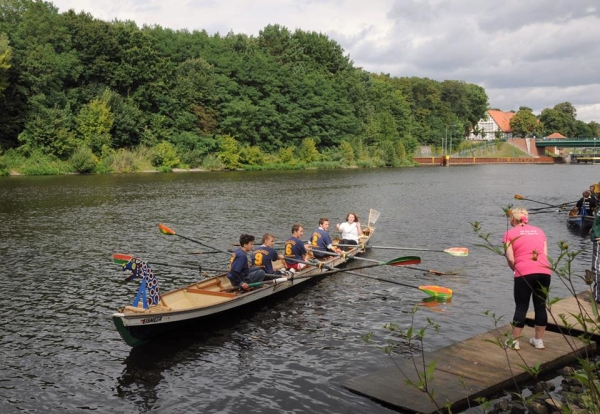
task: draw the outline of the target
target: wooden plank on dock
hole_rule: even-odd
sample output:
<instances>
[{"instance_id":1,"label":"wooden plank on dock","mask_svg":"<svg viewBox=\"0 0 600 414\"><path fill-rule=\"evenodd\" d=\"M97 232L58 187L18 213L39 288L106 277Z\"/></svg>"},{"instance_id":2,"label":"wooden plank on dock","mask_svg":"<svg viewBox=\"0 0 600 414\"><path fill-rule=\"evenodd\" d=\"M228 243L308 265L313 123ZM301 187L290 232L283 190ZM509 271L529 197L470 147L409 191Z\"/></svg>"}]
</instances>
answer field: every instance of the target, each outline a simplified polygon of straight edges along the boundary
<instances>
[{"instance_id":1,"label":"wooden plank on dock","mask_svg":"<svg viewBox=\"0 0 600 414\"><path fill-rule=\"evenodd\" d=\"M419 381L412 359L396 360L397 365L362 377L355 378L343 384L345 388L397 409L421 413L433 413L448 403L453 411L476 405L474 399L482 396L487 397L531 378L523 366L533 366L539 363L543 373L566 365L585 353L595 351L595 342L588 345L576 338L569 337L567 342L562 334L548 331L543 339L547 349L539 350L529 344L529 339L533 334L533 328L526 327L520 340L521 350L504 350L498 344L503 342L512 329L509 324L433 352L426 352L424 356L426 365L436 360L436 369L433 375L433 379L429 379L429 389L433 391L437 406L429 400L426 394L415 387L406 383L407 380ZM417 361L421 361L421 355L415 357Z\"/></svg>"},{"instance_id":2,"label":"wooden plank on dock","mask_svg":"<svg viewBox=\"0 0 600 414\"><path fill-rule=\"evenodd\" d=\"M576 336L587 333L592 340L600 341L600 332L598 329L598 322L591 322L595 319L592 309L592 305L590 301L591 295L591 291L587 290L574 296L562 299L553 304L548 312L548 324L547 329L552 331L569 333ZM527 314L527 325L534 326L534 312L532 311ZM575 316L581 318L586 321L586 326L582 326Z\"/></svg>"}]
</instances>

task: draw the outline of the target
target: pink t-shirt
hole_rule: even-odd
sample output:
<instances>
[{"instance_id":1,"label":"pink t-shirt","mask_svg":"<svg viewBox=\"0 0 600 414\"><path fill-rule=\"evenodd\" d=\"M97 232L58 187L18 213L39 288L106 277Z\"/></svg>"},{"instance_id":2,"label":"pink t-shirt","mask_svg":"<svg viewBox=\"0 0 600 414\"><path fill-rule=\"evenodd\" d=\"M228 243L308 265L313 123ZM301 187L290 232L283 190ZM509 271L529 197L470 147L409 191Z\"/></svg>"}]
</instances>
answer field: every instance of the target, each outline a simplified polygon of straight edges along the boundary
<instances>
[{"instance_id":1,"label":"pink t-shirt","mask_svg":"<svg viewBox=\"0 0 600 414\"><path fill-rule=\"evenodd\" d=\"M515 267L514 276L518 277L536 273L547 274L551 274L550 264L544 252L544 244L546 237L543 231L535 226L527 225L523 226L516 226L506 232L503 237L503 243L510 243L512 247L514 255Z\"/></svg>"}]
</instances>

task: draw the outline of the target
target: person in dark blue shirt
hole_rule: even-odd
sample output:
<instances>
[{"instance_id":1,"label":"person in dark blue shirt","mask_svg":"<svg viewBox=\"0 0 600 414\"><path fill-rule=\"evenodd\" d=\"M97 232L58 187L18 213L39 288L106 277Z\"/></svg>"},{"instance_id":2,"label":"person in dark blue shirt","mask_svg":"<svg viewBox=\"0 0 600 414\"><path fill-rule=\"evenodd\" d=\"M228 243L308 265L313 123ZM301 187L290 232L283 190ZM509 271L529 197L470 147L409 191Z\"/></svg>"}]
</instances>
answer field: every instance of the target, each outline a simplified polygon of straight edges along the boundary
<instances>
[{"instance_id":1,"label":"person in dark blue shirt","mask_svg":"<svg viewBox=\"0 0 600 414\"><path fill-rule=\"evenodd\" d=\"M287 269L300 270L306 266L306 264L295 261L288 260L288 258L299 260L306 261L307 251L303 241L301 239L304 233L303 225L297 223L292 226L292 236L285 242L285 264Z\"/></svg>"},{"instance_id":2,"label":"person in dark blue shirt","mask_svg":"<svg viewBox=\"0 0 600 414\"><path fill-rule=\"evenodd\" d=\"M247 254L249 252L253 249L255 237L248 234L242 234L239 240L240 248L236 249L230 260L230 269L227 276L233 286L240 286L245 290L249 289L248 283L262 282L265 277L265 271L260 268L249 268Z\"/></svg>"},{"instance_id":3,"label":"person in dark blue shirt","mask_svg":"<svg viewBox=\"0 0 600 414\"><path fill-rule=\"evenodd\" d=\"M589 190L585 190L582 195L584 196L577 202L576 207L579 209L578 214L581 215L594 216L597 204L595 199L591 197L591 194Z\"/></svg>"},{"instance_id":4,"label":"person in dark blue shirt","mask_svg":"<svg viewBox=\"0 0 600 414\"><path fill-rule=\"evenodd\" d=\"M321 218L319 221L319 226L313 233L311 239L311 244L313 248L313 253L314 257L318 259L329 257L329 255L325 253L320 253L314 250L318 250L323 252L328 251L334 253L338 252L340 250L333 247L332 240L328 232L330 223L328 218Z\"/></svg>"},{"instance_id":5,"label":"person in dark blue shirt","mask_svg":"<svg viewBox=\"0 0 600 414\"><path fill-rule=\"evenodd\" d=\"M276 273L273 267L273 262L284 258L283 254L279 254L274 248L275 240L275 236L270 233L265 233L262 238L262 245L253 252L252 257L252 266L262 268L268 276Z\"/></svg>"}]
</instances>

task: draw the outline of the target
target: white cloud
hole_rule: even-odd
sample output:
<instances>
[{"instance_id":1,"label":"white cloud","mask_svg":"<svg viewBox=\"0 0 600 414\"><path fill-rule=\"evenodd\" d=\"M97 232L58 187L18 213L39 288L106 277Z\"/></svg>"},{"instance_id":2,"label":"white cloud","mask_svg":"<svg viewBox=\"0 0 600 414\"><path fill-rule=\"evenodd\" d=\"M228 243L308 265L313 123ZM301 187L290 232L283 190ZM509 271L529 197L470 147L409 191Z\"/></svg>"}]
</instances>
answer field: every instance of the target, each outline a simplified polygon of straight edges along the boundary
<instances>
[{"instance_id":1,"label":"white cloud","mask_svg":"<svg viewBox=\"0 0 600 414\"><path fill-rule=\"evenodd\" d=\"M579 110L577 119L600 121L600 34L600 11L596 0L538 0L534 2L507 0L501 3L476 0L373 0L369 2L354 0L174 0L167 2L160 0L53 0L62 13L70 8L86 12L102 20L134 20L139 26L156 24L173 29L203 30L225 34L230 31L256 36L267 24L279 24L291 30L299 29L324 33L343 47L357 66L376 73L384 72L396 76L428 77L437 80L458 79L481 85L486 89L492 107L511 109L526 106L539 110L568 100Z\"/></svg>"}]
</instances>

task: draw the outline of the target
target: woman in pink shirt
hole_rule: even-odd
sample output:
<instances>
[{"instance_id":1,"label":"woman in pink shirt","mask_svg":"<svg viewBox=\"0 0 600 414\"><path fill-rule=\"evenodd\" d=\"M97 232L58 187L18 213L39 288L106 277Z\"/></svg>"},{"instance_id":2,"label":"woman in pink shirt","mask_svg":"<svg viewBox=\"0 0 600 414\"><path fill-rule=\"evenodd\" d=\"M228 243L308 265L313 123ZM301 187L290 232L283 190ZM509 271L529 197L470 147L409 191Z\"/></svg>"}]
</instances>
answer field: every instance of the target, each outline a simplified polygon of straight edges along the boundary
<instances>
[{"instance_id":1,"label":"woman in pink shirt","mask_svg":"<svg viewBox=\"0 0 600 414\"><path fill-rule=\"evenodd\" d=\"M504 234L503 241L505 248L505 255L509 266L514 272L514 298L516 307L513 319L512 342L507 341L507 345L514 349L520 349L518 340L524 327L530 299L532 298L535 312L535 336L529 340L530 344L536 348L544 349L543 338L547 323L546 300L551 278L551 267L547 258L547 242L545 234L541 229L528 224L528 212L523 208L516 208L511 211L510 223L513 227Z\"/></svg>"}]
</instances>

